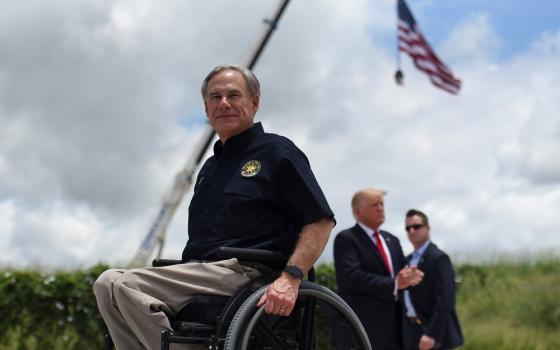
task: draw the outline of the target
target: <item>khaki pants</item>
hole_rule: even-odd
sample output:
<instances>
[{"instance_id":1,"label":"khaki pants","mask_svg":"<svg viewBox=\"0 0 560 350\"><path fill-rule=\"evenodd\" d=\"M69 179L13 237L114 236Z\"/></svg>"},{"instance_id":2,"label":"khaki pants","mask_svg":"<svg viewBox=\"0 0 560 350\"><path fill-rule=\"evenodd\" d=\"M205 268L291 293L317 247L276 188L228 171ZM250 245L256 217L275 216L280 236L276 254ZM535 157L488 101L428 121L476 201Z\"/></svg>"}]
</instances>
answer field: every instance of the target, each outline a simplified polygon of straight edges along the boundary
<instances>
[{"instance_id":1,"label":"khaki pants","mask_svg":"<svg viewBox=\"0 0 560 350\"><path fill-rule=\"evenodd\" d=\"M153 350L160 349L160 334L162 330L171 330L168 316L173 316L196 294L205 294L229 296L251 279L259 275L259 271L253 268L240 265L236 258L209 263L193 262L163 267L151 267L126 270L122 269L111 269L103 272L95 282L93 287L100 313L106 324L117 349L122 350L148 349ZM181 345L173 348L178 349L199 349L200 347Z\"/></svg>"}]
</instances>

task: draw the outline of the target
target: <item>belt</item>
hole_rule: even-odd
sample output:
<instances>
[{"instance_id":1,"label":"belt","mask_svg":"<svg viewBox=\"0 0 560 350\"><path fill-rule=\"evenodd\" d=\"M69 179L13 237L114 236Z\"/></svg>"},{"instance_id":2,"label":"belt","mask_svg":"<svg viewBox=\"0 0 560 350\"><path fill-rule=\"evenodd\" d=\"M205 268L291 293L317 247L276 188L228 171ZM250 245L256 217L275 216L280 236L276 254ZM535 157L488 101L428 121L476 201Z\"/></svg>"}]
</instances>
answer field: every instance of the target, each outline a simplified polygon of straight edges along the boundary
<instances>
[{"instance_id":1,"label":"belt","mask_svg":"<svg viewBox=\"0 0 560 350\"><path fill-rule=\"evenodd\" d=\"M422 324L422 320L421 322L420 318L416 317L407 317L407 319L408 319L410 323L421 326Z\"/></svg>"}]
</instances>

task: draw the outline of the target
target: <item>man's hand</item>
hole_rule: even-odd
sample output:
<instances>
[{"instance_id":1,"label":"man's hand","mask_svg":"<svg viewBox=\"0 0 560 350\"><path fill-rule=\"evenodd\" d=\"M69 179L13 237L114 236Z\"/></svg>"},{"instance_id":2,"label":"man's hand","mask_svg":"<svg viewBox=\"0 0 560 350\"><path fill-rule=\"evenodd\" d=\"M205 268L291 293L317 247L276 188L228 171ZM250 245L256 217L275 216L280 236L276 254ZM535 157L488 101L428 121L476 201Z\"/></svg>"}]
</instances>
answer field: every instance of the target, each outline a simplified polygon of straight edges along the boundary
<instances>
[{"instance_id":1,"label":"man's hand","mask_svg":"<svg viewBox=\"0 0 560 350\"><path fill-rule=\"evenodd\" d=\"M327 217L304 226L294 249L294 252L286 264L299 267L304 272L309 271L313 264L321 254L328 240L330 232L334 226L334 219ZM292 311L296 301L301 280L292 276L286 272L282 272L278 279L269 285L265 292L259 301L257 307L264 306L265 313L281 316L288 316Z\"/></svg>"},{"instance_id":2,"label":"man's hand","mask_svg":"<svg viewBox=\"0 0 560 350\"><path fill-rule=\"evenodd\" d=\"M293 309L298 295L298 290L302 280L297 279L284 272L283 271L279 278L269 285L265 292L259 301L256 307L260 307L264 305L265 312L269 314L281 316L289 316Z\"/></svg>"},{"instance_id":3,"label":"man's hand","mask_svg":"<svg viewBox=\"0 0 560 350\"><path fill-rule=\"evenodd\" d=\"M411 286L415 286L419 284L422 280L424 275L422 271L413 266L411 267L407 265L397 273L397 279L398 289L405 289Z\"/></svg>"},{"instance_id":4,"label":"man's hand","mask_svg":"<svg viewBox=\"0 0 560 350\"><path fill-rule=\"evenodd\" d=\"M422 336L419 343L419 350L429 350L434 348L435 346L435 339L430 337L426 335L422 335Z\"/></svg>"}]
</instances>

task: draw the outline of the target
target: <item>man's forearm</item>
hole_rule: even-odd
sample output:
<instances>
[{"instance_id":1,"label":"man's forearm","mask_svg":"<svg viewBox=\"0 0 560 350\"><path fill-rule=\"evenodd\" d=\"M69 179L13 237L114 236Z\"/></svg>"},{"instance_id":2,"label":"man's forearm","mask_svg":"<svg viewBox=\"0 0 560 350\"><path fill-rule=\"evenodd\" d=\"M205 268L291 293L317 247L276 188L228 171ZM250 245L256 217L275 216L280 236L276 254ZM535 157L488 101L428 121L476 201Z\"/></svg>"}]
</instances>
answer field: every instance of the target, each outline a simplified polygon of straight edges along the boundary
<instances>
[{"instance_id":1,"label":"man's forearm","mask_svg":"<svg viewBox=\"0 0 560 350\"><path fill-rule=\"evenodd\" d=\"M294 265L300 268L304 272L308 272L311 267L321 254L328 240L331 231L334 226L333 220L329 218L325 218L305 226L301 233L293 253L288 261L288 265ZM283 316L289 315L293 309L296 301L301 280L292 276L284 271L267 289L259 301L257 307L263 306L266 313Z\"/></svg>"},{"instance_id":2,"label":"man's forearm","mask_svg":"<svg viewBox=\"0 0 560 350\"><path fill-rule=\"evenodd\" d=\"M307 225L303 228L293 253L289 259L288 264L297 266L305 272L309 271L309 270L320 256L325 247L330 235L330 233L334 226L334 222L332 218L324 218L313 223Z\"/></svg>"}]
</instances>

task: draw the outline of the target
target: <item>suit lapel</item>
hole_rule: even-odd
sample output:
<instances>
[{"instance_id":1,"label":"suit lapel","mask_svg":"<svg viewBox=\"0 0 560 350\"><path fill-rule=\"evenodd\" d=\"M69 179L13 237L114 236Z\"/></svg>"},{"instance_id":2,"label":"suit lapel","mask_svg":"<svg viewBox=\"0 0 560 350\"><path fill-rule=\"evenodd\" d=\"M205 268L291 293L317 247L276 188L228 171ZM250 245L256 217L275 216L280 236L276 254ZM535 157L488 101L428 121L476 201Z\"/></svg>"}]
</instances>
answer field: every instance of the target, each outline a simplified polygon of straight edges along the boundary
<instances>
[{"instance_id":1,"label":"suit lapel","mask_svg":"<svg viewBox=\"0 0 560 350\"><path fill-rule=\"evenodd\" d=\"M374 242L362 228L357 224L354 226L354 231L361 246L365 247L368 252L374 256L380 266L390 275L390 273L387 269L385 263ZM380 233L384 240L385 239L384 234L381 230ZM391 253L391 258L393 255Z\"/></svg>"},{"instance_id":2,"label":"suit lapel","mask_svg":"<svg viewBox=\"0 0 560 350\"><path fill-rule=\"evenodd\" d=\"M432 251L434 244L430 242L428 246L422 255L417 265L419 269L422 269L426 261L429 259L430 253Z\"/></svg>"},{"instance_id":3,"label":"suit lapel","mask_svg":"<svg viewBox=\"0 0 560 350\"><path fill-rule=\"evenodd\" d=\"M406 256L406 260L409 265L411 261L413 256L414 255L410 254Z\"/></svg>"}]
</instances>

